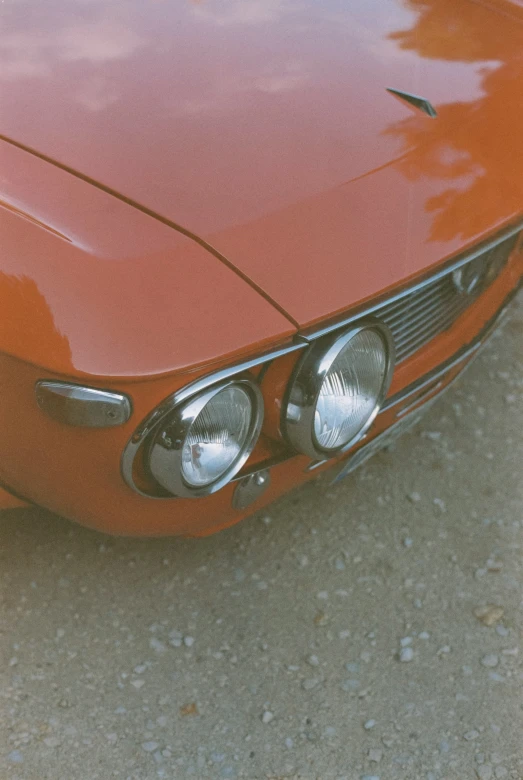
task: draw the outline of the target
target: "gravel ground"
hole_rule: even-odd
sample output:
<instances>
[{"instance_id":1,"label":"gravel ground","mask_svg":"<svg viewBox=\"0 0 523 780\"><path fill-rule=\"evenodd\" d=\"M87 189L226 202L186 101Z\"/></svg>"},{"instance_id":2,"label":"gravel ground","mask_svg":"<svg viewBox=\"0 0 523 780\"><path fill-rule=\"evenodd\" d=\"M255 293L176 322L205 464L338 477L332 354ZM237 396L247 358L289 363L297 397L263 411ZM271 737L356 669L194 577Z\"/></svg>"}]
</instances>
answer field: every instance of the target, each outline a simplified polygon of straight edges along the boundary
<instances>
[{"instance_id":1,"label":"gravel ground","mask_svg":"<svg viewBox=\"0 0 523 780\"><path fill-rule=\"evenodd\" d=\"M133 540L104 537L37 510L5 513L2 519L0 778L89 780L113 778L335 778L339 780L523 778L523 670L519 651L523 622L522 528L523 306L520 302L513 319L415 430L334 488L324 480L306 486L233 529L204 540Z\"/></svg>"}]
</instances>

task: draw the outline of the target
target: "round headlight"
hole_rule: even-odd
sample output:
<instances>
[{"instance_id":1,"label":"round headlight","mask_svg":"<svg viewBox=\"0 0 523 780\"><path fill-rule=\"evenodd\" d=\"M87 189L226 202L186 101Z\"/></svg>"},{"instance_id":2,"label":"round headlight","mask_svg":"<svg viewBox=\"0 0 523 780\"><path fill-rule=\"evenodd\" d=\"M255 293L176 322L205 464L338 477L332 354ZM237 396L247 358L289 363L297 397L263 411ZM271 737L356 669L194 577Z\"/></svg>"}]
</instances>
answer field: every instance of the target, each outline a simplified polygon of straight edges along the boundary
<instances>
[{"instance_id":1,"label":"round headlight","mask_svg":"<svg viewBox=\"0 0 523 780\"><path fill-rule=\"evenodd\" d=\"M200 496L212 493L226 485L240 469L253 449L259 434L263 418L263 404L260 391L255 384L247 380L237 380L215 386L199 394L174 410L155 435L149 453L149 466L154 479L168 491L179 496Z\"/></svg>"},{"instance_id":2,"label":"round headlight","mask_svg":"<svg viewBox=\"0 0 523 780\"><path fill-rule=\"evenodd\" d=\"M341 335L337 334L328 340L313 343L298 365L288 393L283 416L283 428L289 440L298 451L317 459L323 459L333 456L357 441L369 427L377 415L389 387L394 364L394 348L391 334L387 327L378 323L356 325Z\"/></svg>"}]
</instances>

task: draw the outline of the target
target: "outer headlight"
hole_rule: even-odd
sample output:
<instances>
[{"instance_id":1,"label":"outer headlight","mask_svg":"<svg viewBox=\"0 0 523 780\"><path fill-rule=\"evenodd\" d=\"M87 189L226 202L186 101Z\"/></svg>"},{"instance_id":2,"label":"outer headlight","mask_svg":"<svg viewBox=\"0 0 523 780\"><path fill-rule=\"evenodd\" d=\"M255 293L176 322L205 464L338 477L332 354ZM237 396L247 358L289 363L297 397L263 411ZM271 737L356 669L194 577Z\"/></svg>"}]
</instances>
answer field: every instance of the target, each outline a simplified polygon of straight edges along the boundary
<instances>
[{"instance_id":1,"label":"outer headlight","mask_svg":"<svg viewBox=\"0 0 523 780\"><path fill-rule=\"evenodd\" d=\"M378 413L391 381L394 364L394 349L392 336L388 328L380 323L369 322L354 326L341 335L336 334L327 341L322 339L312 345L300 361L291 382L283 412L283 427L288 439L297 450L315 459L324 459L334 455L356 442L370 426Z\"/></svg>"},{"instance_id":2,"label":"outer headlight","mask_svg":"<svg viewBox=\"0 0 523 780\"><path fill-rule=\"evenodd\" d=\"M263 420L263 402L258 386L247 380L235 380L216 385L197 395L175 409L161 426L153 440L149 454L149 467L154 478L168 491L179 496L201 496L215 492L229 482L246 461L257 440Z\"/></svg>"}]
</instances>

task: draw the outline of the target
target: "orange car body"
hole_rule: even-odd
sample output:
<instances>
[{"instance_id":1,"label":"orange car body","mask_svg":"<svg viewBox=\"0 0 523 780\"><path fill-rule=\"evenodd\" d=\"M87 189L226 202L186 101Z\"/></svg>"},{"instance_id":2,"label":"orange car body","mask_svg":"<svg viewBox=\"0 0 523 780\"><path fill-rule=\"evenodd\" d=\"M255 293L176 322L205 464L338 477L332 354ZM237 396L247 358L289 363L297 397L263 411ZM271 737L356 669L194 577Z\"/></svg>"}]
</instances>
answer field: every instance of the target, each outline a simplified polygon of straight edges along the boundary
<instances>
[{"instance_id":1,"label":"orange car body","mask_svg":"<svg viewBox=\"0 0 523 780\"><path fill-rule=\"evenodd\" d=\"M311 471L309 457L289 452L279 424L282 400L299 351L277 357L259 376L265 410L263 433L245 468L270 464L271 486L243 511L232 507L235 481L208 497L154 499L133 490L122 477L121 456L139 424L168 396L198 378L300 342L303 337L413 285L523 221L523 58L523 5L515 0L378 0L345 4L283 1L92 4L69 4L56 1L42 14L35 3L15 3L5 9L0 50L0 464L0 507L31 502L95 528L126 535L205 534L233 523L333 464L330 460ZM478 344L522 279L523 243L518 239L502 272L454 323L395 369L389 400L444 365L437 388L445 386L467 362L466 345ZM126 394L133 404L130 419L121 426L91 429L63 424L42 412L35 400L35 383L43 379L66 381ZM387 87L424 96L436 110L435 119L389 92ZM395 422L397 410L384 408L369 431L368 440Z\"/></svg>"}]
</instances>

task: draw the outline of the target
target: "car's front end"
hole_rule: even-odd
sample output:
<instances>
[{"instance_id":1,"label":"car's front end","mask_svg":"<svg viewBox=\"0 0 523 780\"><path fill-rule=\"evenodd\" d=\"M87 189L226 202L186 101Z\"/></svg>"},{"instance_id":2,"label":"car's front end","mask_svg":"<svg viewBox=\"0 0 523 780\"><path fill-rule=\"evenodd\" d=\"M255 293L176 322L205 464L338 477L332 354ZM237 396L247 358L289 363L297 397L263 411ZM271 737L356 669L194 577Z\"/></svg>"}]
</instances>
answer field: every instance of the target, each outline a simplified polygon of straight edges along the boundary
<instances>
[{"instance_id":1,"label":"car's front end","mask_svg":"<svg viewBox=\"0 0 523 780\"><path fill-rule=\"evenodd\" d=\"M283 9L279 17L229 19L228 10L170 9L172 21L183 22L187 81L173 86L167 67L177 61L167 30L158 29L135 8L113 26L127 32L127 47L105 55L89 36L96 21L76 19L86 55L72 60L60 16L43 55L50 60L38 75L11 69L10 87L2 86L7 128L1 132L0 407L0 479L5 507L25 500L109 533L202 535L231 524L329 468L339 479L411 425L475 356L509 305L523 274L523 165L519 129L523 108L513 96L513 82L521 75L522 23L509 0L486 7L466 2L457 12L475 32L476 48L461 54L462 35L439 2L403 4L390 0L374 20L363 7L354 12L360 22L316 8ZM101 72L113 88L87 100L86 89ZM398 96L398 89L425 93L424 110ZM40 102L53 108L41 125L30 124ZM144 85L132 80L139 65L149 76ZM19 101L21 80L35 104ZM266 65L268 35L272 43L273 65ZM75 61L79 82L71 82L70 62ZM463 78L458 84L446 78L456 69ZM290 63L293 41L302 48ZM13 31L23 21L14 9ZM498 49L488 36L496 26ZM226 42L237 59L224 56Z\"/></svg>"}]
</instances>

